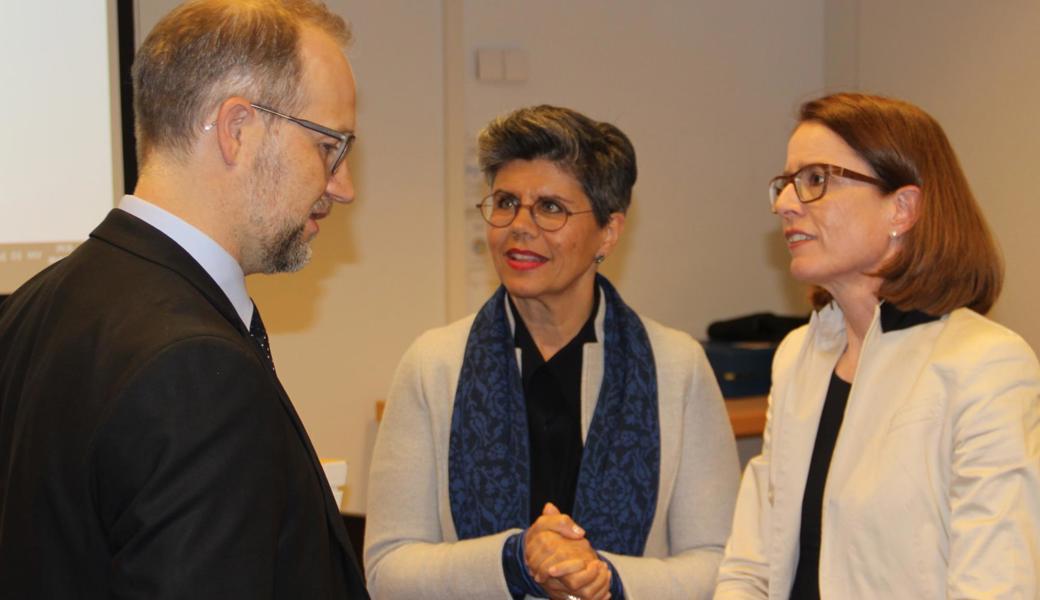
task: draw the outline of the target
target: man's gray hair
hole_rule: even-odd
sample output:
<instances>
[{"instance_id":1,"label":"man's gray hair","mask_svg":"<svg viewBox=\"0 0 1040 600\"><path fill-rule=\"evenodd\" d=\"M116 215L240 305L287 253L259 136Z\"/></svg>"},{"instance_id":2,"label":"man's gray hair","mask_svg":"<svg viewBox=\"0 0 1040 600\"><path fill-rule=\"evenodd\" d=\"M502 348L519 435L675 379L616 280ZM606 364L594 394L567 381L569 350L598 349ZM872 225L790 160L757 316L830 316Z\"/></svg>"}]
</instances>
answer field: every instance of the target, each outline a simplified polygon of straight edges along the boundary
<instances>
[{"instance_id":1,"label":"man's gray hair","mask_svg":"<svg viewBox=\"0 0 1040 600\"><path fill-rule=\"evenodd\" d=\"M302 26L312 26L328 34L342 46L349 44L351 33L345 21L314 0L193 0L180 6L164 17L149 34L137 53L132 67L138 163L143 166L154 150L165 150L183 156L203 131L206 117L228 97L240 95L255 103L268 105L292 113L302 102L300 80L302 70L298 46Z\"/></svg>"}]
</instances>

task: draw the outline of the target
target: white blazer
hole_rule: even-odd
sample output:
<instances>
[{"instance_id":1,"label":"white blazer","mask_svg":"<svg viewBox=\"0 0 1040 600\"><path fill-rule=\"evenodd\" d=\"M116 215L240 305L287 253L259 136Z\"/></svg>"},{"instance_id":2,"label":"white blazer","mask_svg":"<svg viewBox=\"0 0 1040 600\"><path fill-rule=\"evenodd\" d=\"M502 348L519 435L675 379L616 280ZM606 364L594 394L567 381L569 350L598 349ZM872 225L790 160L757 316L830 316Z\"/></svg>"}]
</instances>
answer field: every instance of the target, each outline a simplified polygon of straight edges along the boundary
<instances>
[{"instance_id":1,"label":"white blazer","mask_svg":"<svg viewBox=\"0 0 1040 600\"><path fill-rule=\"evenodd\" d=\"M884 304L877 308L864 342L823 494L820 584L823 599L1039 598L1040 568L1040 367L1032 350L1018 335L968 309L958 309L943 318L924 322ZM788 598L798 560L802 496L828 381L846 344L843 315L833 302L783 341L777 351L762 454L748 463L738 497L733 528L720 569L716 598Z\"/></svg>"}]
</instances>

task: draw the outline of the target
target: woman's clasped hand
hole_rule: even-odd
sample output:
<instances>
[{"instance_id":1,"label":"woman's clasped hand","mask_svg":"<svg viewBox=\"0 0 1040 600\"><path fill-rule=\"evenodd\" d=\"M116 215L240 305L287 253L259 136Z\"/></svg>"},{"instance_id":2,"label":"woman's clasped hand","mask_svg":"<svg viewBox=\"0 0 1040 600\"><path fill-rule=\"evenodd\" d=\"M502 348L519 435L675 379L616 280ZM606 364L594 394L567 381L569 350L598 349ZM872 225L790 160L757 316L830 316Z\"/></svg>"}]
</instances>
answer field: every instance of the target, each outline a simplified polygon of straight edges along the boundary
<instances>
[{"instance_id":1,"label":"woman's clasped hand","mask_svg":"<svg viewBox=\"0 0 1040 600\"><path fill-rule=\"evenodd\" d=\"M568 600L575 597L584 600L606 600L609 596L611 572L609 567L599 556L585 537L585 531L567 515L562 514L552 503L547 503L542 514L526 531L524 554L526 565L534 579L548 593L550 598Z\"/></svg>"}]
</instances>

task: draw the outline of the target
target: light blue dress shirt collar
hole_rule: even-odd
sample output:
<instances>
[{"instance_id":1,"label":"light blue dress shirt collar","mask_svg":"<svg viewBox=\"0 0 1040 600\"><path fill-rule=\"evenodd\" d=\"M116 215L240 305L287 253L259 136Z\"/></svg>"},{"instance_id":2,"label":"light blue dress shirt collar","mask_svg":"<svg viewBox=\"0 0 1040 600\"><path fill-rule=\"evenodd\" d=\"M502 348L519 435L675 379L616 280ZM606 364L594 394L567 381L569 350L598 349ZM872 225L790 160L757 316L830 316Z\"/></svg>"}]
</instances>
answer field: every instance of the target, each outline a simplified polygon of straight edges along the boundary
<instances>
[{"instance_id":1,"label":"light blue dress shirt collar","mask_svg":"<svg viewBox=\"0 0 1040 600\"><path fill-rule=\"evenodd\" d=\"M169 237L191 255L217 284L228 298L248 330L250 325L254 307L246 289L244 274L238 262L216 242L198 229L180 218L138 197L131 195L124 195L120 202L118 208L144 221Z\"/></svg>"}]
</instances>

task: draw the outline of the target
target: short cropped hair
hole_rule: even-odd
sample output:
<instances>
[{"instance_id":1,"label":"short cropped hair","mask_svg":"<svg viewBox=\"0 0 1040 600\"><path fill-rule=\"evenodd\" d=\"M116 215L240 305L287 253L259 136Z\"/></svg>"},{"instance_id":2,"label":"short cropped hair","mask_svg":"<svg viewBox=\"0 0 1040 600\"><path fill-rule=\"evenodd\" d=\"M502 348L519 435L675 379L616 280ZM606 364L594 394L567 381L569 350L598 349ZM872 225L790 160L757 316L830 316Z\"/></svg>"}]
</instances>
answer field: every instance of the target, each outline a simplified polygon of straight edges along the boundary
<instances>
[{"instance_id":1,"label":"short cropped hair","mask_svg":"<svg viewBox=\"0 0 1040 600\"><path fill-rule=\"evenodd\" d=\"M500 169L513 160L527 160L544 159L552 162L577 180L590 200L594 216L600 228L607 224L613 212L625 213L631 201L631 194L637 175L635 152L630 140L620 129L609 123L596 121L571 109L545 105L518 109L494 120L480 132L478 139L478 164L490 185Z\"/></svg>"},{"instance_id":2,"label":"short cropped hair","mask_svg":"<svg viewBox=\"0 0 1040 600\"><path fill-rule=\"evenodd\" d=\"M302 103L300 80L302 69L298 46L302 25L314 26L345 47L352 36L345 21L315 0L193 0L180 6L162 18L146 38L136 55L132 68L138 161L142 165L155 149L171 151L175 156L184 156L203 130L205 118L225 99L235 95L291 113Z\"/></svg>"},{"instance_id":3,"label":"short cropped hair","mask_svg":"<svg viewBox=\"0 0 1040 600\"><path fill-rule=\"evenodd\" d=\"M916 223L903 235L900 250L875 274L883 279L878 297L903 310L917 310L937 316L964 306L983 314L989 311L999 295L1003 280L1003 261L958 160L941 126L921 108L904 101L866 94L838 93L807 102L800 109L799 122L818 122L838 135L868 163L883 183L880 190L887 194L907 185L919 186L921 192ZM820 287L811 294L814 307L820 308L830 302L832 296Z\"/></svg>"}]
</instances>

